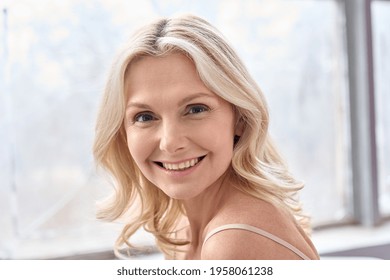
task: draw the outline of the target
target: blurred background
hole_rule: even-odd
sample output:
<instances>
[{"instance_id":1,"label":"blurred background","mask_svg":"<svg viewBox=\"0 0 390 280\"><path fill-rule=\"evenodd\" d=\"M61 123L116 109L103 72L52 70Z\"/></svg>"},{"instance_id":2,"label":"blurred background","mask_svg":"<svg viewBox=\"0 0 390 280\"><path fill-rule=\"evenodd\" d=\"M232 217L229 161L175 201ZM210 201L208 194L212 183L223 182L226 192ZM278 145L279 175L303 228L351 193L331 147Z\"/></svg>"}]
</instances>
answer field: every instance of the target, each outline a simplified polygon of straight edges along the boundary
<instances>
[{"instance_id":1,"label":"blurred background","mask_svg":"<svg viewBox=\"0 0 390 280\"><path fill-rule=\"evenodd\" d=\"M110 258L113 244L121 228L121 223L104 223L95 219L96 201L113 191L108 178L96 170L91 153L97 109L111 62L118 49L135 29L157 17L191 12L206 19L220 29L241 57L264 92L269 104L271 116L271 133L294 174L306 184L300 196L305 209L312 217L314 242L322 256L354 256L390 258L390 67L390 1L368 0L203 0L199 1L181 0L60 0L2 0L0 6L0 259ZM152 238L140 231L133 240L140 244L152 244Z\"/></svg>"}]
</instances>

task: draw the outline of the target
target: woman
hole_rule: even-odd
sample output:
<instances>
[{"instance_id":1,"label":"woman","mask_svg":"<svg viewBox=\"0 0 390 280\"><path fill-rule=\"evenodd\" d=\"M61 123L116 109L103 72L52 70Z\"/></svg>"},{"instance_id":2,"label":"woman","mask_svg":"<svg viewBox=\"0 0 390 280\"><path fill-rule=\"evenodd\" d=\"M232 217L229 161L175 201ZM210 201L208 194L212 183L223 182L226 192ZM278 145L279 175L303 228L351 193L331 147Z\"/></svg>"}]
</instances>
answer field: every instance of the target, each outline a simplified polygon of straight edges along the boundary
<instances>
[{"instance_id":1,"label":"woman","mask_svg":"<svg viewBox=\"0 0 390 280\"><path fill-rule=\"evenodd\" d=\"M307 234L309 227L307 219L303 214L295 195L303 187L289 173L272 143L268 134L269 116L263 94L238 57L219 32L203 19L193 16L181 16L157 20L138 31L120 53L114 63L107 84L102 105L98 117L94 150L96 161L114 176L117 188L115 194L100 213L101 218L114 220L131 213L117 243L117 248L124 244L131 246L129 238L141 227L155 235L158 246L168 259L318 259L318 255Z\"/></svg>"}]
</instances>

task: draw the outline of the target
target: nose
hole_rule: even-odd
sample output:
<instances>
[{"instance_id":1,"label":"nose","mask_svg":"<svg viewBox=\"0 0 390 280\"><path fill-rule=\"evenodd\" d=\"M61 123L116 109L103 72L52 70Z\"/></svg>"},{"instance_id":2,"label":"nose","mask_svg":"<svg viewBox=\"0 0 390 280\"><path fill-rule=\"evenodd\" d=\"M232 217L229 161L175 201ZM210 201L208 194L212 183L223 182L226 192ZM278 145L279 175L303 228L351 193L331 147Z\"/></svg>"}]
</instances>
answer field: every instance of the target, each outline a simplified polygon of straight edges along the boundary
<instances>
[{"instance_id":1,"label":"nose","mask_svg":"<svg viewBox=\"0 0 390 280\"><path fill-rule=\"evenodd\" d=\"M168 153L175 153L185 149L185 148L187 141L185 130L181 125L176 122L168 121L164 122L161 127L160 138L160 150L164 151Z\"/></svg>"}]
</instances>

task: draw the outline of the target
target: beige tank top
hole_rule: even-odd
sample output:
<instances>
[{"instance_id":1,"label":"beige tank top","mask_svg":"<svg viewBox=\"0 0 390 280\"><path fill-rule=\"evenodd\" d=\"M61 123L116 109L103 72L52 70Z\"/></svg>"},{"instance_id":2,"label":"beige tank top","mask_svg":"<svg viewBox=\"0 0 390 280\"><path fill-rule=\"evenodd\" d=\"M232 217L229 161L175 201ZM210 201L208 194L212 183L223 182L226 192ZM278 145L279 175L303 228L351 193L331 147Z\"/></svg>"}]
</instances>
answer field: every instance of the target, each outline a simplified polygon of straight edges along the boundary
<instances>
[{"instance_id":1,"label":"beige tank top","mask_svg":"<svg viewBox=\"0 0 390 280\"><path fill-rule=\"evenodd\" d=\"M272 240L275 242L288 249L297 255L304 260L309 260L311 259L294 246L282 239L268 232L263 230L256 227L245 224L228 224L221 226L214 229L207 234L204 240L203 245L207 242L208 239L217 233L226 230L236 229L249 231L260 235Z\"/></svg>"}]
</instances>

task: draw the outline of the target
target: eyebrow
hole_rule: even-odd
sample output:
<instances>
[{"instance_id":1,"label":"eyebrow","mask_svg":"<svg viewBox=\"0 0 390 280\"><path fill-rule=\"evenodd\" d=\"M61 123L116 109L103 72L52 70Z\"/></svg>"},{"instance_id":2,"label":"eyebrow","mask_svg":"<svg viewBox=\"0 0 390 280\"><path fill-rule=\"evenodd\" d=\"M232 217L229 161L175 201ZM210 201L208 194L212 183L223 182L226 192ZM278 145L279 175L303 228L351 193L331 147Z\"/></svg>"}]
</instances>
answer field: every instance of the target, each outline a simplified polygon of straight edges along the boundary
<instances>
[{"instance_id":1,"label":"eyebrow","mask_svg":"<svg viewBox=\"0 0 390 280\"><path fill-rule=\"evenodd\" d=\"M127 110L132 107L143 109L151 109L151 107L146 104L138 102L131 102L127 104L126 109Z\"/></svg>"},{"instance_id":2,"label":"eyebrow","mask_svg":"<svg viewBox=\"0 0 390 280\"><path fill-rule=\"evenodd\" d=\"M215 96L210 94L210 93L201 92L199 93L195 93L188 96L182 99L178 104L180 106L181 106L192 101L192 100L203 97L212 98L216 98Z\"/></svg>"},{"instance_id":3,"label":"eyebrow","mask_svg":"<svg viewBox=\"0 0 390 280\"><path fill-rule=\"evenodd\" d=\"M195 99L203 97L210 98L217 98L209 93L200 92L202 93L195 93L188 96L179 101L178 104L179 107L185 104L190 102ZM138 102L129 102L126 107L126 111L127 110L132 107L143 109L151 110L151 107L148 105L144 103Z\"/></svg>"}]
</instances>

